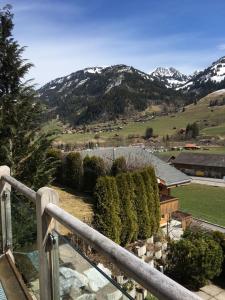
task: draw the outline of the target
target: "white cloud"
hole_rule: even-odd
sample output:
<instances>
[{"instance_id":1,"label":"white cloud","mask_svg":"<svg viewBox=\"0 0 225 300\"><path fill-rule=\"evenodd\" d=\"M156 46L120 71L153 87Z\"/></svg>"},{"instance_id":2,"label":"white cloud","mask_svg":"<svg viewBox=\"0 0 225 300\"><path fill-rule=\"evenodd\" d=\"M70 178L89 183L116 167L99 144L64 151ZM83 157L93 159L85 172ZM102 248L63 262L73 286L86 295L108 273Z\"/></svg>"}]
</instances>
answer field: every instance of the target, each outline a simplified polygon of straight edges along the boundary
<instances>
[{"instance_id":1,"label":"white cloud","mask_svg":"<svg viewBox=\"0 0 225 300\"><path fill-rule=\"evenodd\" d=\"M219 44L217 48L220 50L223 50L221 51L225 50L225 43L221 43L223 44Z\"/></svg>"}]
</instances>

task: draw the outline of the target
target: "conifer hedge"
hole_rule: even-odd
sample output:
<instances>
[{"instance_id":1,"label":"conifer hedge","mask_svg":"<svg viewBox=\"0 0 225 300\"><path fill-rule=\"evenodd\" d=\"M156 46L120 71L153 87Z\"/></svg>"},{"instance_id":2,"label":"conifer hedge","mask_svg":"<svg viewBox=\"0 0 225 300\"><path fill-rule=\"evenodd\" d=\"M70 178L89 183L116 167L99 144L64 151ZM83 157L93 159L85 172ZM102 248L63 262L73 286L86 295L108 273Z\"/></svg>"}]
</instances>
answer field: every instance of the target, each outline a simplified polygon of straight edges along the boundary
<instances>
[{"instance_id":1,"label":"conifer hedge","mask_svg":"<svg viewBox=\"0 0 225 300\"><path fill-rule=\"evenodd\" d=\"M148 205L147 194L143 178L140 173L140 172L137 171L132 173L133 180L134 184L134 190L135 194L134 198L134 202L137 214L138 224L139 229L138 234L138 238L143 239L149 238L151 235L151 221L149 216Z\"/></svg>"},{"instance_id":2,"label":"conifer hedge","mask_svg":"<svg viewBox=\"0 0 225 300\"><path fill-rule=\"evenodd\" d=\"M81 187L83 172L82 160L81 156L79 152L70 152L66 157L64 163L63 169L64 177L64 181L69 187L73 188L78 189Z\"/></svg>"},{"instance_id":3,"label":"conifer hedge","mask_svg":"<svg viewBox=\"0 0 225 300\"><path fill-rule=\"evenodd\" d=\"M116 158L112 165L111 170L111 172L112 176L116 176L116 175L127 171L127 166L125 158L123 156Z\"/></svg>"},{"instance_id":4,"label":"conifer hedge","mask_svg":"<svg viewBox=\"0 0 225 300\"><path fill-rule=\"evenodd\" d=\"M94 156L91 157L87 156L86 156L83 161L83 186L84 190L89 192L93 192L94 189L97 181L98 177L106 175L106 169L105 164L102 158Z\"/></svg>"},{"instance_id":5,"label":"conifer hedge","mask_svg":"<svg viewBox=\"0 0 225 300\"><path fill-rule=\"evenodd\" d=\"M138 239L146 239L156 233L159 227L160 217L160 207L158 186L153 167L149 167L142 170L133 172L121 173L115 177L105 176L98 178L94 194L95 226L98 230L110 238L120 242L124 246ZM119 238L117 235L119 231L120 233Z\"/></svg>"},{"instance_id":6,"label":"conifer hedge","mask_svg":"<svg viewBox=\"0 0 225 300\"><path fill-rule=\"evenodd\" d=\"M99 177L97 181L94 194L95 202L95 209L94 224L95 228L103 234L117 243L120 244L121 226L120 213L120 209L119 196L115 177L103 176L105 177Z\"/></svg>"},{"instance_id":7,"label":"conifer hedge","mask_svg":"<svg viewBox=\"0 0 225 300\"><path fill-rule=\"evenodd\" d=\"M126 245L136 240L137 236L138 230L137 216L133 201L134 197L134 188L133 184L132 177L129 173L122 173L116 176L116 181L119 194L120 202L120 208L121 230L121 234L120 238L121 242L122 245Z\"/></svg>"},{"instance_id":8,"label":"conifer hedge","mask_svg":"<svg viewBox=\"0 0 225 300\"><path fill-rule=\"evenodd\" d=\"M160 204L159 191L157 179L155 173L155 171L153 167L147 167L147 172L149 173L151 180L151 185L153 189L154 200L153 211L155 222L154 221L153 233L157 232L158 230L161 217L160 208Z\"/></svg>"}]
</instances>

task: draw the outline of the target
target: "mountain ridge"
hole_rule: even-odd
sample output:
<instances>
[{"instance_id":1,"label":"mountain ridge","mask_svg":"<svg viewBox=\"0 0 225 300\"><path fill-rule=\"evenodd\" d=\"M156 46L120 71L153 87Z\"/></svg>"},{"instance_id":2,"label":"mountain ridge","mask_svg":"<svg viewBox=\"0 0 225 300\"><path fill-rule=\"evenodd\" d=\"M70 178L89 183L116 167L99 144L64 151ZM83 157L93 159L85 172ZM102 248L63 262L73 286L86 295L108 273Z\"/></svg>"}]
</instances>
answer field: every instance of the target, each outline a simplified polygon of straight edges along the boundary
<instances>
[{"instance_id":1,"label":"mountain ridge","mask_svg":"<svg viewBox=\"0 0 225 300\"><path fill-rule=\"evenodd\" d=\"M153 78L148 74L137 69L131 66L121 64L107 67L89 67L51 81L38 90L40 98L51 108L55 107L56 113L64 120L74 123L80 123L91 122L100 118L103 120L114 119L120 116L128 116L139 111L145 110L149 105L160 102L168 105L171 103L178 105L183 105L185 98L181 93L168 88L161 82Z\"/></svg>"}]
</instances>

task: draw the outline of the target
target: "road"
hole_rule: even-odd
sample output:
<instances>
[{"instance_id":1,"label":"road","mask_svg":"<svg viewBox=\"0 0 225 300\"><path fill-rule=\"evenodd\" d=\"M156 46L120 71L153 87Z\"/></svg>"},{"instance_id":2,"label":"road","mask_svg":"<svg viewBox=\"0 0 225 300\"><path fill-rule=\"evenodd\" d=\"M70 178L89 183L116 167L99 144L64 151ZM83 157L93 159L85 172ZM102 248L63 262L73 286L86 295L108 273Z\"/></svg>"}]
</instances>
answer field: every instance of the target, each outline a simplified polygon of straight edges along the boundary
<instances>
[{"instance_id":1,"label":"road","mask_svg":"<svg viewBox=\"0 0 225 300\"><path fill-rule=\"evenodd\" d=\"M202 184L212 186L225 187L225 180L221 179L212 178L202 177L197 177L193 176L191 177L192 183Z\"/></svg>"},{"instance_id":2,"label":"road","mask_svg":"<svg viewBox=\"0 0 225 300\"><path fill-rule=\"evenodd\" d=\"M193 217L193 222L192 220L191 226L195 225L199 226L204 229L211 231L219 231L225 234L225 227L215 224L199 219Z\"/></svg>"}]
</instances>

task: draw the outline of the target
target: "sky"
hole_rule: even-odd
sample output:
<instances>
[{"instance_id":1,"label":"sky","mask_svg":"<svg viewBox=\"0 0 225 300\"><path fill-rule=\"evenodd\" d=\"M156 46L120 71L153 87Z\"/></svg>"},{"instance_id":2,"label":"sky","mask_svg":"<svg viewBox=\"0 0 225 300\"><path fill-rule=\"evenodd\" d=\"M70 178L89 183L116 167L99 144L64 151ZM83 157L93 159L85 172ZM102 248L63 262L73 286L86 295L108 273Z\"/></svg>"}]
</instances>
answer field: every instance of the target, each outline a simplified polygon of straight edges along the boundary
<instances>
[{"instance_id":1,"label":"sky","mask_svg":"<svg viewBox=\"0 0 225 300\"><path fill-rule=\"evenodd\" d=\"M13 5L14 21L14 37L21 46L27 46L24 57L34 64L27 77L33 78L35 83L41 85L58 77L64 76L81 69L93 66L107 66L115 64L127 64L148 73L154 70L158 66L167 67L171 66L186 74L190 74L196 70L201 70L225 54L225 0L219 0L92 0L9 0L1 3L1 7L8 3Z\"/></svg>"}]
</instances>

